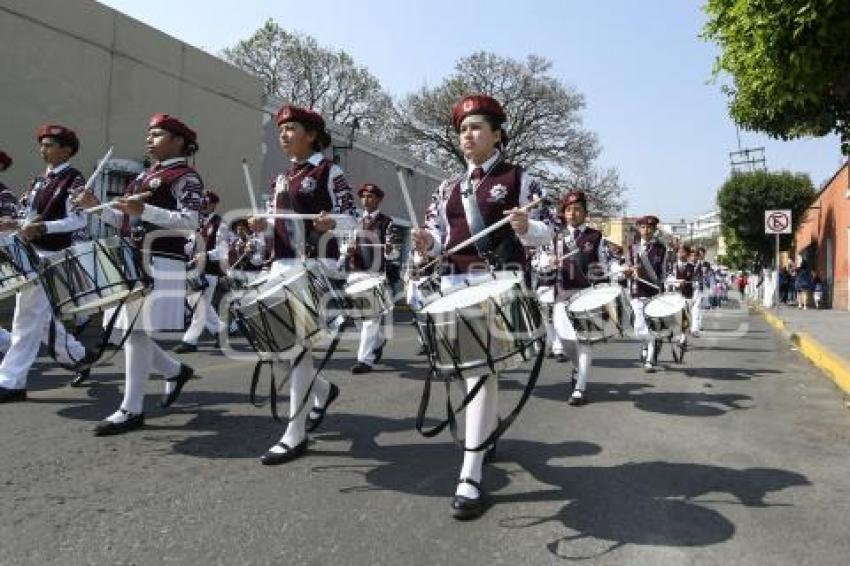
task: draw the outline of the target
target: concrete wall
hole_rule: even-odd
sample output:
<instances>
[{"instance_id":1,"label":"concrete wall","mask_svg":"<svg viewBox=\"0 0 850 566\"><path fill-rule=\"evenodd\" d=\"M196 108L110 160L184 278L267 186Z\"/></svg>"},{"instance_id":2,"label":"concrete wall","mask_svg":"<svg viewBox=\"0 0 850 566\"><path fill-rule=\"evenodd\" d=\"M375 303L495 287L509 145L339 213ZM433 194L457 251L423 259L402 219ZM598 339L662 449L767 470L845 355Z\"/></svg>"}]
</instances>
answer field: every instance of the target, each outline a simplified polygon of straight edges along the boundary
<instances>
[{"instance_id":1,"label":"concrete wall","mask_svg":"<svg viewBox=\"0 0 850 566\"><path fill-rule=\"evenodd\" d=\"M407 173L406 182L420 224L432 194L442 180L446 178L446 173L435 167L384 144L376 142L356 132L352 148L342 147L349 145L350 130L336 124L328 124L335 148L328 148L326 154L330 159L335 155L351 186L355 190L364 183L375 183L386 193L381 209L384 213L398 218L410 219L402 195L397 170L401 166ZM264 137L265 154L262 167L263 191L268 191L275 177L290 166L279 145L277 125L271 117L281 105L275 100L267 106L267 116Z\"/></svg>"},{"instance_id":2,"label":"concrete wall","mask_svg":"<svg viewBox=\"0 0 850 566\"><path fill-rule=\"evenodd\" d=\"M797 254L809 249L815 252L813 267L825 282L830 271L833 279L827 282L832 308L850 311L850 241L850 178L848 174L848 167L845 163L824 187L795 233L795 245ZM828 246L832 249L832 258L828 257Z\"/></svg>"},{"instance_id":3,"label":"concrete wall","mask_svg":"<svg viewBox=\"0 0 850 566\"><path fill-rule=\"evenodd\" d=\"M259 178L261 157L262 92L259 80L229 64L92 0L0 0L0 34L2 38L3 70L0 81L3 103L0 107L0 148L10 154L15 162L11 169L0 174L4 183L20 191L44 166L35 150L34 130L41 124L54 121L75 129L81 140L81 150L73 163L86 174L91 173L97 160L110 144L115 146L114 157L142 161L147 120L154 112L167 112L179 117L198 132L200 149L195 164L208 186L221 190L223 208L246 206L247 202L240 159L247 156Z\"/></svg>"}]
</instances>

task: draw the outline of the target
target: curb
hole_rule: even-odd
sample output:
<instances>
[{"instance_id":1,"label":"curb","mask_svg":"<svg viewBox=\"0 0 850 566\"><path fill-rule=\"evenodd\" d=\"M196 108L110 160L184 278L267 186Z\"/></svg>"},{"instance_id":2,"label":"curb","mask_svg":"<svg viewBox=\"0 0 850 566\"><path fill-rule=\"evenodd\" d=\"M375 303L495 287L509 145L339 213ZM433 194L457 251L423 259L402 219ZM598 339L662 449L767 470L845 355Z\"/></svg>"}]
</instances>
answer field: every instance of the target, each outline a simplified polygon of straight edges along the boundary
<instances>
[{"instance_id":1,"label":"curb","mask_svg":"<svg viewBox=\"0 0 850 566\"><path fill-rule=\"evenodd\" d=\"M752 310L761 314L768 324L789 339L791 343L798 347L800 353L824 373L846 394L850 394L850 362L819 343L807 333L790 331L783 320L768 310L760 307L751 306Z\"/></svg>"}]
</instances>

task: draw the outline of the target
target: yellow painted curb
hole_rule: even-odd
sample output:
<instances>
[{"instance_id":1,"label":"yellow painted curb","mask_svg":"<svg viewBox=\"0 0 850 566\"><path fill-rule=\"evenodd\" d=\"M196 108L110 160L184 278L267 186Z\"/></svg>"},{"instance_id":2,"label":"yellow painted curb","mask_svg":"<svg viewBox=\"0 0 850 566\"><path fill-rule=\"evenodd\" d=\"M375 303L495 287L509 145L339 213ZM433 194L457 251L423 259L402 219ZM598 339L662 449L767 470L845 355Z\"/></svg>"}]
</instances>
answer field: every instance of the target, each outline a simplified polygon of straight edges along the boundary
<instances>
[{"instance_id":1,"label":"yellow painted curb","mask_svg":"<svg viewBox=\"0 0 850 566\"><path fill-rule=\"evenodd\" d=\"M787 331L784 321L767 309L754 306L754 310L760 313L769 325L775 329L788 335L791 341L807 359L822 371L844 392L850 394L850 360L845 359L823 346L806 333L798 333Z\"/></svg>"}]
</instances>

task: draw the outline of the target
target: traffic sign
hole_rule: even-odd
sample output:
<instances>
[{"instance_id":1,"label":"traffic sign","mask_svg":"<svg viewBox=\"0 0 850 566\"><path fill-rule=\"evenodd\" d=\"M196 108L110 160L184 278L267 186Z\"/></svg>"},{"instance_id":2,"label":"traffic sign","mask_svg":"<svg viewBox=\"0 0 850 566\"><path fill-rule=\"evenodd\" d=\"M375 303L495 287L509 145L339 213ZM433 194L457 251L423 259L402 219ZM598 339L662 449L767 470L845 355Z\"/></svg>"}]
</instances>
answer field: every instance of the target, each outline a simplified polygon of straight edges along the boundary
<instances>
[{"instance_id":1,"label":"traffic sign","mask_svg":"<svg viewBox=\"0 0 850 566\"><path fill-rule=\"evenodd\" d=\"M765 220L764 222L766 234L792 234L792 210L765 210Z\"/></svg>"}]
</instances>

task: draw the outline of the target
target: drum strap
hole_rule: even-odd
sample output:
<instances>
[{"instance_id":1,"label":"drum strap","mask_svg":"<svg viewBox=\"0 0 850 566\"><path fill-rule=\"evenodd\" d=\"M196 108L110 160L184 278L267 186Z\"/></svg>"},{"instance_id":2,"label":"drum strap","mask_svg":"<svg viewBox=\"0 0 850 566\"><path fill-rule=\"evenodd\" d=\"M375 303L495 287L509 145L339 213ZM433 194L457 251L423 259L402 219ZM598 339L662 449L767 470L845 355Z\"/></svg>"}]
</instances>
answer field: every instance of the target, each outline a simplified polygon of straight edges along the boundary
<instances>
[{"instance_id":1,"label":"drum strap","mask_svg":"<svg viewBox=\"0 0 850 566\"><path fill-rule=\"evenodd\" d=\"M545 356L545 341L541 339L537 341L540 347L529 377L520 399L510 413L504 418L500 418L497 426L492 432L480 445L465 449L465 442L458 434L457 420L456 415L463 411L479 392L488 379L492 378L493 374L482 375L466 394L457 407L453 407L450 395L451 391L451 384L454 374L446 372L444 381L446 393L446 404L447 418L428 430L424 429L425 416L430 402L431 381L437 377L437 370L432 368L426 378L416 418L415 425L418 432L425 437L433 437L440 433L448 426L453 438L458 445L468 451L480 451L485 450L494 444L512 424L521 411L528 400L537 382Z\"/></svg>"},{"instance_id":2,"label":"drum strap","mask_svg":"<svg viewBox=\"0 0 850 566\"><path fill-rule=\"evenodd\" d=\"M252 405L259 407L263 404L256 401L256 394L263 366L268 366L270 377L269 402L272 416L276 421L281 422L277 408L277 398L279 390L290 380L293 370L301 361L308 351L306 348L302 348L301 352L295 357L278 388L276 381L276 375L274 369L274 360L268 359L261 359L256 362L251 381L249 395L249 400ZM315 381L330 359L338 346L344 330L353 321L346 319L335 331L331 342L328 347L324 356L315 372L305 393L291 419L297 416L307 407L314 385Z\"/></svg>"}]
</instances>

